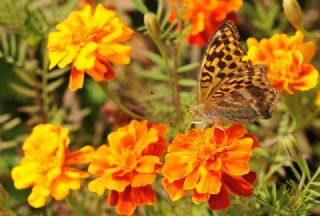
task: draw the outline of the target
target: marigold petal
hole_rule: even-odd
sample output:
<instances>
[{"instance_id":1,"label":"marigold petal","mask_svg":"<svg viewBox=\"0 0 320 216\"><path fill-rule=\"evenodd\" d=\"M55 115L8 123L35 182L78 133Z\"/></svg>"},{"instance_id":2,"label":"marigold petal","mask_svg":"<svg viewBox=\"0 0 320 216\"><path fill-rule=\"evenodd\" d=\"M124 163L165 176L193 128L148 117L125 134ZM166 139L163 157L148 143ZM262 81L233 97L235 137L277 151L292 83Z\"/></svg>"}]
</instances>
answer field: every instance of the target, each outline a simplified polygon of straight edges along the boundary
<instances>
[{"instance_id":1,"label":"marigold petal","mask_svg":"<svg viewBox=\"0 0 320 216\"><path fill-rule=\"evenodd\" d=\"M140 138L135 145L135 150L136 150L138 155L141 155L144 150L145 149L152 143L153 143L158 141L157 130L153 128L152 128Z\"/></svg>"},{"instance_id":2,"label":"marigold petal","mask_svg":"<svg viewBox=\"0 0 320 216\"><path fill-rule=\"evenodd\" d=\"M186 158L188 158L193 159L189 157L191 156L187 156L176 153L171 153L166 155L166 162L163 167L162 170L163 174L171 181L177 180L185 177L190 174L193 170L193 167L188 164Z\"/></svg>"},{"instance_id":3,"label":"marigold petal","mask_svg":"<svg viewBox=\"0 0 320 216\"><path fill-rule=\"evenodd\" d=\"M88 187L89 191L94 192L101 196L104 192L105 191L107 186L107 181L111 178L109 177L100 177L96 179L95 179L90 182L89 181Z\"/></svg>"},{"instance_id":4,"label":"marigold petal","mask_svg":"<svg viewBox=\"0 0 320 216\"><path fill-rule=\"evenodd\" d=\"M219 193L217 194L211 195L208 201L210 209L213 210L220 210L228 208L228 207L230 204L230 199L227 190L224 186L222 186Z\"/></svg>"},{"instance_id":5,"label":"marigold petal","mask_svg":"<svg viewBox=\"0 0 320 216\"><path fill-rule=\"evenodd\" d=\"M156 195L153 191L151 186L149 184L148 186L140 187L132 187L131 190L131 195L132 199L136 206L137 205L152 205L155 203L156 199Z\"/></svg>"},{"instance_id":6,"label":"marigold petal","mask_svg":"<svg viewBox=\"0 0 320 216\"><path fill-rule=\"evenodd\" d=\"M256 173L252 171L251 171L247 174L242 176L243 178L244 179L251 184L253 184L257 177Z\"/></svg>"},{"instance_id":7,"label":"marigold petal","mask_svg":"<svg viewBox=\"0 0 320 216\"><path fill-rule=\"evenodd\" d=\"M306 63L304 64L311 62L311 61L314 57L316 52L316 46L315 42L311 41L308 41L308 42L300 44L299 49L302 54L303 58L303 63Z\"/></svg>"},{"instance_id":8,"label":"marigold petal","mask_svg":"<svg viewBox=\"0 0 320 216\"><path fill-rule=\"evenodd\" d=\"M115 12L111 10L107 9L106 9L102 6L104 5L98 4L95 11L93 15L93 20L91 21L96 24L96 28L99 29L103 28L103 26L107 23L113 18L116 16Z\"/></svg>"},{"instance_id":9,"label":"marigold petal","mask_svg":"<svg viewBox=\"0 0 320 216\"><path fill-rule=\"evenodd\" d=\"M28 197L28 202L32 207L37 208L43 207L46 203L47 200L50 193L50 191L46 188L40 185L36 185L38 186L33 187L31 194Z\"/></svg>"},{"instance_id":10,"label":"marigold petal","mask_svg":"<svg viewBox=\"0 0 320 216\"><path fill-rule=\"evenodd\" d=\"M143 173L137 173L133 178L131 182L131 186L134 187L140 187L148 185L153 184L154 180L155 182L155 176L156 178L155 174Z\"/></svg>"},{"instance_id":11,"label":"marigold petal","mask_svg":"<svg viewBox=\"0 0 320 216\"><path fill-rule=\"evenodd\" d=\"M229 134L228 135L228 139L229 141L236 140L241 138L246 134L249 132L242 126L244 125L239 124L235 124L231 126L228 130Z\"/></svg>"},{"instance_id":12,"label":"marigold petal","mask_svg":"<svg viewBox=\"0 0 320 216\"><path fill-rule=\"evenodd\" d=\"M222 184L220 178L217 173L211 172L209 172L203 168L201 169L200 170L200 180L197 185L196 188L197 192L200 193L206 193L215 194L219 193L220 189Z\"/></svg>"},{"instance_id":13,"label":"marigold petal","mask_svg":"<svg viewBox=\"0 0 320 216\"><path fill-rule=\"evenodd\" d=\"M17 166L12 169L12 177L14 181L14 186L18 189L24 189L34 185L35 184L37 179L39 179L39 175L38 175L32 171L35 170L37 170L38 166L34 163L28 163L30 164L25 164L21 166Z\"/></svg>"},{"instance_id":14,"label":"marigold petal","mask_svg":"<svg viewBox=\"0 0 320 216\"><path fill-rule=\"evenodd\" d=\"M78 70L74 67L72 67L72 71L70 77L69 84L69 88L74 91L80 88L82 88L84 79L84 71L80 71Z\"/></svg>"},{"instance_id":15,"label":"marigold petal","mask_svg":"<svg viewBox=\"0 0 320 216\"><path fill-rule=\"evenodd\" d=\"M78 50L74 47L70 47L69 51L66 53L62 53L62 54L64 57L59 61L58 66L60 68L64 68L69 64L76 58ZM51 56L51 59L55 57L58 57L56 56Z\"/></svg>"},{"instance_id":16,"label":"marigold petal","mask_svg":"<svg viewBox=\"0 0 320 216\"><path fill-rule=\"evenodd\" d=\"M109 61L116 64L129 64L130 62L131 51L132 51L131 47L119 44L112 44L108 45L101 45L99 51L100 54L108 59L108 61Z\"/></svg>"},{"instance_id":17,"label":"marigold petal","mask_svg":"<svg viewBox=\"0 0 320 216\"><path fill-rule=\"evenodd\" d=\"M50 189L50 192L53 197L57 200L62 200L69 195L69 189L67 181L65 181L65 178L61 177L56 179L52 182Z\"/></svg>"},{"instance_id":18,"label":"marigold petal","mask_svg":"<svg viewBox=\"0 0 320 216\"><path fill-rule=\"evenodd\" d=\"M85 146L74 152L71 152L67 155L66 164L70 165L73 164L85 164L91 162L92 158L94 154L94 148L90 146Z\"/></svg>"},{"instance_id":19,"label":"marigold petal","mask_svg":"<svg viewBox=\"0 0 320 216\"><path fill-rule=\"evenodd\" d=\"M199 204L204 201L208 201L209 197L210 199L210 194L208 193L203 194L199 193L195 190L193 190L192 199L192 200L195 204Z\"/></svg>"},{"instance_id":20,"label":"marigold petal","mask_svg":"<svg viewBox=\"0 0 320 216\"><path fill-rule=\"evenodd\" d=\"M229 190L232 193L239 196L244 196L248 197L252 195L252 191L254 190L254 187L248 182L241 177L239 177L228 175L224 173L223 172L222 177L224 184Z\"/></svg>"},{"instance_id":21,"label":"marigold petal","mask_svg":"<svg viewBox=\"0 0 320 216\"><path fill-rule=\"evenodd\" d=\"M72 65L78 70L84 70L93 68L96 60L95 50L96 51L98 46L97 45L95 42L91 41L83 47L81 49L79 54Z\"/></svg>"},{"instance_id":22,"label":"marigold petal","mask_svg":"<svg viewBox=\"0 0 320 216\"><path fill-rule=\"evenodd\" d=\"M183 190L183 187L184 179L182 179L172 182L168 182L170 181L166 178L165 177L162 181L162 183L165 189L168 193L172 201L176 201L180 199L184 196L185 196L188 191L189 190Z\"/></svg>"},{"instance_id":23,"label":"marigold petal","mask_svg":"<svg viewBox=\"0 0 320 216\"><path fill-rule=\"evenodd\" d=\"M156 163L158 163L160 161L159 157L155 156L147 155L148 156L144 156L139 159L138 162L137 166L135 170L138 172L147 173L152 173L154 171Z\"/></svg>"},{"instance_id":24,"label":"marigold petal","mask_svg":"<svg viewBox=\"0 0 320 216\"><path fill-rule=\"evenodd\" d=\"M183 187L184 190L190 190L195 188L199 181L200 177L200 173L198 169L195 169L193 172L186 177Z\"/></svg>"},{"instance_id":25,"label":"marigold petal","mask_svg":"<svg viewBox=\"0 0 320 216\"><path fill-rule=\"evenodd\" d=\"M131 193L132 195L131 188L132 187L127 187L124 191L118 194L118 200L116 206L116 211L119 215L120 214L132 215L135 209L136 209L136 205L135 204L133 199L132 201Z\"/></svg>"},{"instance_id":26,"label":"marigold petal","mask_svg":"<svg viewBox=\"0 0 320 216\"><path fill-rule=\"evenodd\" d=\"M301 78L294 81L294 85L296 89L303 90L308 90L315 87L316 86L318 81L319 73L316 68L309 64L302 64L301 67Z\"/></svg>"}]
</instances>

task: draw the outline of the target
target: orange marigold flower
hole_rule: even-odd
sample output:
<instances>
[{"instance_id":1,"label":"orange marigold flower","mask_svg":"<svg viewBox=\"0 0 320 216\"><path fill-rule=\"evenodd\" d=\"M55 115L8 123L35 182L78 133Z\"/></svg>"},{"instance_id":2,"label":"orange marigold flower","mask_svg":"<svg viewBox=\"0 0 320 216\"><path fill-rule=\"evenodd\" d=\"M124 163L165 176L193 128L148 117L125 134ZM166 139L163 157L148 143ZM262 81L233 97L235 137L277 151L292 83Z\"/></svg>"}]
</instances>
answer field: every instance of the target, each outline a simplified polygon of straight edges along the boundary
<instances>
[{"instance_id":1,"label":"orange marigold flower","mask_svg":"<svg viewBox=\"0 0 320 216\"><path fill-rule=\"evenodd\" d=\"M251 59L254 64L268 64L268 71L267 75L273 86L281 91L286 91L291 94L296 90L308 90L316 86L318 78L318 70L309 63L312 59L315 53L316 49L315 43L311 41L304 43L303 44L304 34L298 30L294 36L289 36L285 34L276 34L269 39L263 39L259 42L254 38L250 38L247 40L248 50L247 58Z\"/></svg>"},{"instance_id":2,"label":"orange marigold flower","mask_svg":"<svg viewBox=\"0 0 320 216\"><path fill-rule=\"evenodd\" d=\"M40 124L33 128L32 134L25 140L22 149L24 153L21 164L13 168L12 173L14 184L17 189L24 189L32 186L32 191L28 198L28 203L32 206L36 208L44 206L50 194L57 200L62 200L68 195L70 189L75 190L80 189L80 179L83 178L88 177L88 173L72 167L77 164L84 164L89 163L95 150L90 146L86 146L76 151L70 152L68 150L68 146L70 142L68 135L69 130L58 125L44 124Z\"/></svg>"},{"instance_id":3,"label":"orange marigold flower","mask_svg":"<svg viewBox=\"0 0 320 216\"><path fill-rule=\"evenodd\" d=\"M230 204L229 193L240 196L251 196L253 189L252 183L255 179L255 173L250 170L248 163L250 157L252 153L252 149L259 146L256 138L252 135L240 124L237 124L230 127L225 127L218 125L203 130L193 129L186 135L180 134L174 138L173 142L168 148L168 152L165 158L165 163L162 169L164 177L163 184L173 201L177 200L183 197L188 191L193 190L192 198L193 202L198 204L204 201L208 201L210 208L214 210L227 208Z\"/></svg>"},{"instance_id":4,"label":"orange marigold flower","mask_svg":"<svg viewBox=\"0 0 320 216\"><path fill-rule=\"evenodd\" d=\"M48 45L50 62L50 69L57 65L62 68L71 63L72 67L69 84L70 89L75 90L82 87L84 78L84 73L86 73L99 82L107 80L112 80L114 77L114 71L109 63L126 64L130 63L131 47L120 44L126 41L132 36L133 31L124 24L116 15L114 11L105 8L101 5L98 5L94 13L93 13L90 5L86 5L82 10L70 13L67 19L63 21L56 26L57 32L53 32L49 34Z\"/></svg>"},{"instance_id":5,"label":"orange marigold flower","mask_svg":"<svg viewBox=\"0 0 320 216\"><path fill-rule=\"evenodd\" d=\"M236 22L237 20L235 13L242 7L243 1L241 0L183 0L179 1L175 0L167 0L174 5L171 14L170 20L173 21L177 19L177 8L183 6L185 10L183 13L183 19L191 22L191 26L188 37L188 41L193 45L201 46L201 47L205 46L212 35L217 28L227 19Z\"/></svg>"},{"instance_id":6,"label":"orange marigold flower","mask_svg":"<svg viewBox=\"0 0 320 216\"><path fill-rule=\"evenodd\" d=\"M103 145L98 148L92 161L89 167L89 172L95 174L99 177L89 183L89 190L98 194L102 195L106 189L111 190L109 194L108 201L109 205L116 205L116 211L120 214L132 214L137 206L146 204L151 205L155 202L156 197L152 189L151 184L155 181L156 173L162 166L160 160L161 156L165 153L168 144L164 137L167 130L166 125L148 125L146 121L140 121L132 120L129 125L119 128L108 136L108 140L109 146Z\"/></svg>"}]
</instances>

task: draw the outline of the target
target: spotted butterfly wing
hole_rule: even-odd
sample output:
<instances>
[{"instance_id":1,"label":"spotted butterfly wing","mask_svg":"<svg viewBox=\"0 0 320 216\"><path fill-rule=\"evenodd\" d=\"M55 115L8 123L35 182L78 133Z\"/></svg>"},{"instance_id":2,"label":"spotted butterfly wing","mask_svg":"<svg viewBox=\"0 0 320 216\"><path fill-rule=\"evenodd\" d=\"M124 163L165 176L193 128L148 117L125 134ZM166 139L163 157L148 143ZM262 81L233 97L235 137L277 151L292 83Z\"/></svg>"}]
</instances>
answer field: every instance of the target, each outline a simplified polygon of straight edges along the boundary
<instances>
[{"instance_id":1,"label":"spotted butterfly wing","mask_svg":"<svg viewBox=\"0 0 320 216\"><path fill-rule=\"evenodd\" d=\"M276 103L279 99L280 95L278 91L272 87L266 76L267 69L265 65L252 65L251 61L247 61L243 60L245 53L242 48L239 38L239 34L236 28L232 22L227 21L219 27L210 40L205 51L201 64L198 80L198 105L193 110L197 116L205 122L219 121L222 122L251 122L258 118L270 118Z\"/></svg>"},{"instance_id":2,"label":"spotted butterfly wing","mask_svg":"<svg viewBox=\"0 0 320 216\"><path fill-rule=\"evenodd\" d=\"M276 104L280 97L279 91L272 87L266 76L267 65L259 64L243 70L242 72L235 75L222 84L216 91L209 95L209 96L204 104L204 112L210 113L223 122L251 122L258 118L262 118L264 119L271 118L271 113L274 109Z\"/></svg>"},{"instance_id":3,"label":"spotted butterfly wing","mask_svg":"<svg viewBox=\"0 0 320 216\"><path fill-rule=\"evenodd\" d=\"M198 91L197 96L198 104L201 104L205 102L211 92L215 91L225 80L237 73L241 72L242 69L247 68L252 66L251 62L242 60L242 58L245 54L242 48L241 44L239 40L239 34L234 24L230 21L226 21L218 28L209 41L204 54L201 62L198 80Z\"/></svg>"}]
</instances>

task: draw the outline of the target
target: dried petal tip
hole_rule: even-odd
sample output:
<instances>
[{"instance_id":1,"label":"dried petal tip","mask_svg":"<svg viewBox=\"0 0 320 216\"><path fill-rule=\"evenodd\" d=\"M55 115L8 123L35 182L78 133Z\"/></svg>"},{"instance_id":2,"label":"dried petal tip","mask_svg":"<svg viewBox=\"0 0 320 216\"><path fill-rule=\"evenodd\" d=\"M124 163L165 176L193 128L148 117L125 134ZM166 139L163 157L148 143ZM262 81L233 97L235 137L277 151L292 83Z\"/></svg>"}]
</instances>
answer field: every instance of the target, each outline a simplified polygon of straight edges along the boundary
<instances>
[{"instance_id":1,"label":"dried petal tip","mask_svg":"<svg viewBox=\"0 0 320 216\"><path fill-rule=\"evenodd\" d=\"M144 21L147 31L151 38L155 38L160 37L161 33L161 30L157 16L153 13L151 12L147 12L144 16Z\"/></svg>"},{"instance_id":2,"label":"dried petal tip","mask_svg":"<svg viewBox=\"0 0 320 216\"><path fill-rule=\"evenodd\" d=\"M283 3L284 12L291 25L297 29L300 30L303 28L303 21L302 12L299 3L295 0L284 0Z\"/></svg>"},{"instance_id":3,"label":"dried petal tip","mask_svg":"<svg viewBox=\"0 0 320 216\"><path fill-rule=\"evenodd\" d=\"M297 143L295 137L291 134L289 134L285 136L282 142L283 147L286 152L290 157L292 160L296 160L299 155L299 147L298 149Z\"/></svg>"}]
</instances>

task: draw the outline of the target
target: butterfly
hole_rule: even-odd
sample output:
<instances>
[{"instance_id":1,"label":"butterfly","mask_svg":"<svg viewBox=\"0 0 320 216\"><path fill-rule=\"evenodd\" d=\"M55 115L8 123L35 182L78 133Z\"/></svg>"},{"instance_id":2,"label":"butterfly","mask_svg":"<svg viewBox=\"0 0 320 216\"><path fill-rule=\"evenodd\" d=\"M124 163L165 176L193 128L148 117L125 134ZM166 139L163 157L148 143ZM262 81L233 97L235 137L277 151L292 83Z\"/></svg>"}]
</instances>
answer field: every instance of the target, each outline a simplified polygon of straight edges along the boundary
<instances>
[{"instance_id":1,"label":"butterfly","mask_svg":"<svg viewBox=\"0 0 320 216\"><path fill-rule=\"evenodd\" d=\"M189 109L194 121L198 121L209 124L214 122L231 123L249 123L259 118L266 119L271 118L271 114L274 109L276 104L280 97L280 93L277 89L273 88L266 75L267 70L267 66L263 64L252 65L252 62L243 58L246 54L242 48L239 34L234 24L230 21L226 21L218 28L209 41L202 58L198 78L197 97L198 105L194 106Z\"/></svg>"}]
</instances>

